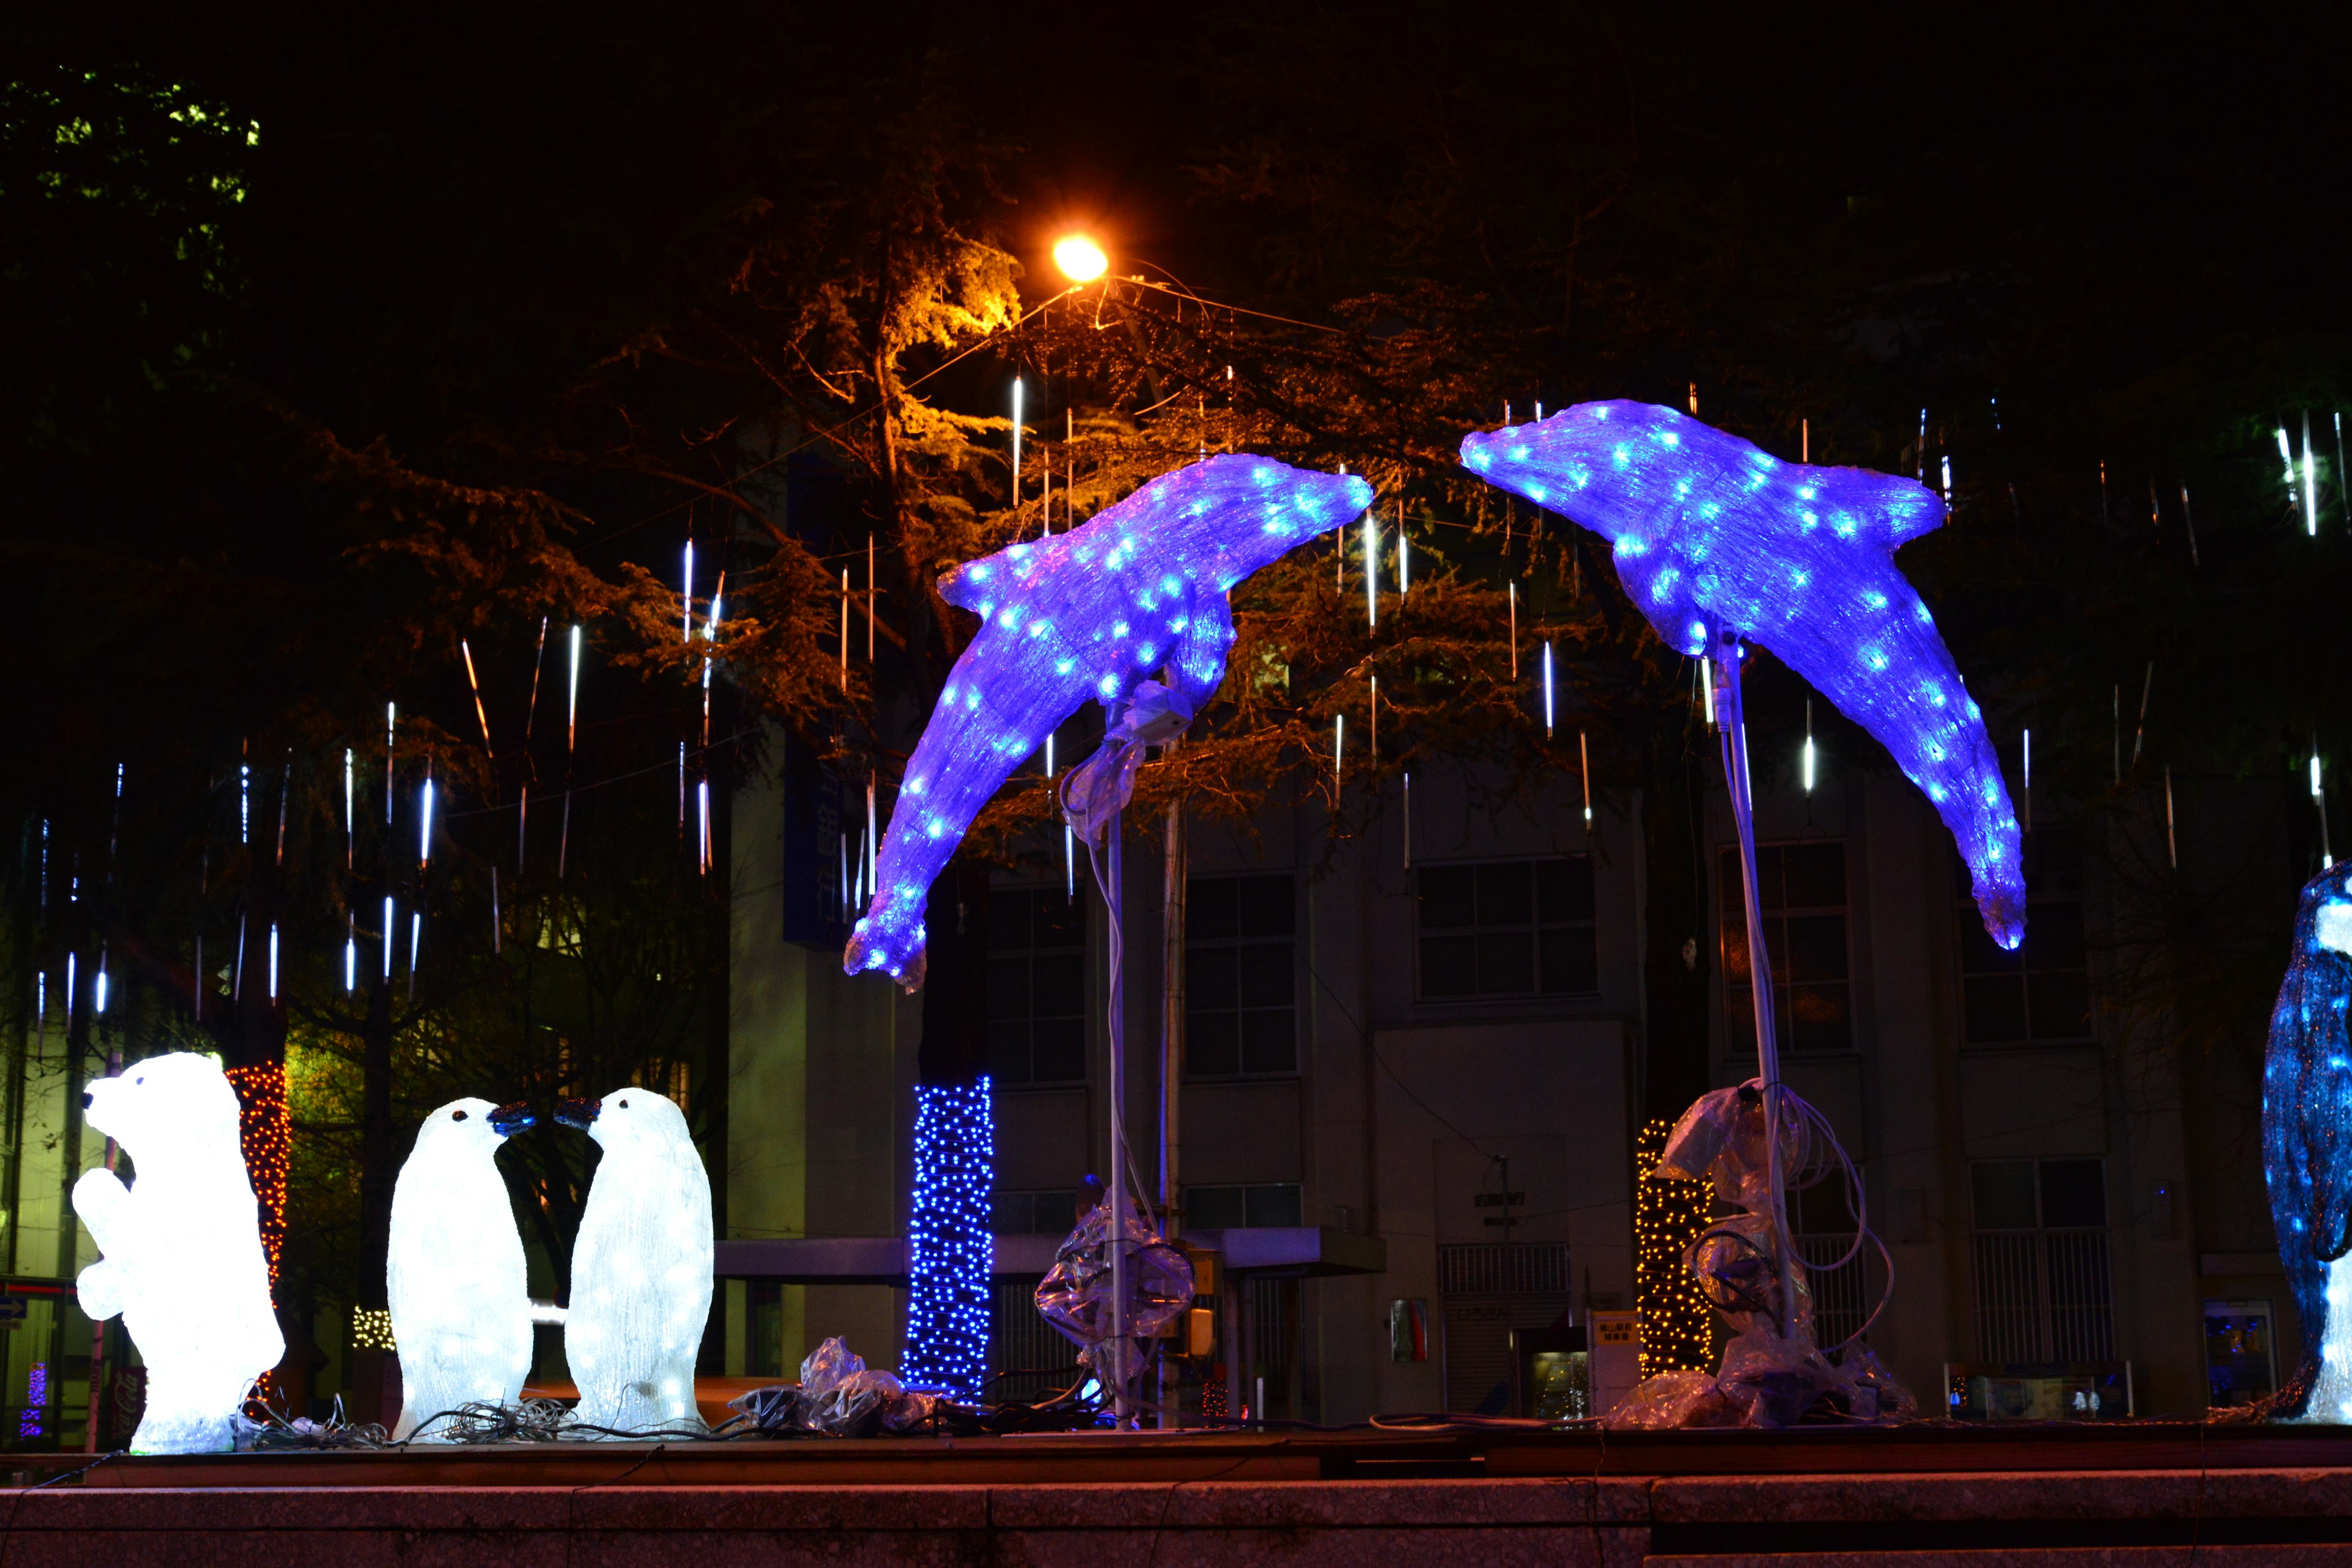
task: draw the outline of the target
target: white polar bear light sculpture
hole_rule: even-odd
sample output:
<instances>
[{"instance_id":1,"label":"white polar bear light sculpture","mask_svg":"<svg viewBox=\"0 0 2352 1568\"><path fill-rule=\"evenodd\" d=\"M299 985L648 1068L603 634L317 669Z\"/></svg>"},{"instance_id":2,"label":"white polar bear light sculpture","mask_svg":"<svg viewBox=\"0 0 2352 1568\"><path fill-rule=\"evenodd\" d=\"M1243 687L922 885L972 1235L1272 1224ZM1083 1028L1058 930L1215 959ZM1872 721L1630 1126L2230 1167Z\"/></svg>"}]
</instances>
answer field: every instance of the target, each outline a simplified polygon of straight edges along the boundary
<instances>
[{"instance_id":1,"label":"white polar bear light sculpture","mask_svg":"<svg viewBox=\"0 0 2352 1568\"><path fill-rule=\"evenodd\" d=\"M651 1090L632 1087L594 1100L563 1100L556 1120L586 1131L603 1149L572 1253L571 1299L565 1335L566 1360L581 1395L575 1415L582 1423L624 1432L703 1430L694 1394L694 1369L709 1310L715 1262L709 1180L679 1107Z\"/></svg>"},{"instance_id":2,"label":"white polar bear light sculpture","mask_svg":"<svg viewBox=\"0 0 2352 1568\"><path fill-rule=\"evenodd\" d=\"M177 1053L151 1058L89 1085L84 1098L87 1123L114 1138L135 1163L134 1180L128 1187L109 1170L86 1171L73 1188L72 1205L103 1255L77 1281L80 1306L93 1321L121 1314L147 1366L146 1409L131 1447L141 1454L221 1452L234 1448L239 1410L252 1384L279 1361L285 1345L272 1310L256 1196L240 1147L240 1103L221 1068L205 1055Z\"/></svg>"},{"instance_id":3,"label":"white polar bear light sculpture","mask_svg":"<svg viewBox=\"0 0 2352 1568\"><path fill-rule=\"evenodd\" d=\"M534 1121L520 1105L498 1107L481 1099L463 1099L428 1114L396 1182L390 1224L386 1292L403 1383L403 1406L394 1438L443 1441L454 1435L451 1422L433 1419L470 1402L517 1404L530 1370L534 1340L524 1251L505 1184L494 1163L498 1146Z\"/></svg>"}]
</instances>

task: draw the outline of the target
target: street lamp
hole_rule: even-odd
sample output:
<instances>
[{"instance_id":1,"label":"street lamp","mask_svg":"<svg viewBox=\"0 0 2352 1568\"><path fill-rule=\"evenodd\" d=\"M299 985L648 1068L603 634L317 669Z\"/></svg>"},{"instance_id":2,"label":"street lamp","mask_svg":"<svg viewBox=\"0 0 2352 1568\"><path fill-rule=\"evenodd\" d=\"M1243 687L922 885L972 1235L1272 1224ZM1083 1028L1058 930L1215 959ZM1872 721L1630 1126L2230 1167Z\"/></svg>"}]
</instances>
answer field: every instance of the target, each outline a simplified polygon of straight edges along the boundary
<instances>
[{"instance_id":1,"label":"street lamp","mask_svg":"<svg viewBox=\"0 0 2352 1568\"><path fill-rule=\"evenodd\" d=\"M1053 254L1055 264L1073 283L1085 284L1103 276L1108 268L1108 258L1103 250L1088 237L1075 234L1059 238L1054 245Z\"/></svg>"}]
</instances>

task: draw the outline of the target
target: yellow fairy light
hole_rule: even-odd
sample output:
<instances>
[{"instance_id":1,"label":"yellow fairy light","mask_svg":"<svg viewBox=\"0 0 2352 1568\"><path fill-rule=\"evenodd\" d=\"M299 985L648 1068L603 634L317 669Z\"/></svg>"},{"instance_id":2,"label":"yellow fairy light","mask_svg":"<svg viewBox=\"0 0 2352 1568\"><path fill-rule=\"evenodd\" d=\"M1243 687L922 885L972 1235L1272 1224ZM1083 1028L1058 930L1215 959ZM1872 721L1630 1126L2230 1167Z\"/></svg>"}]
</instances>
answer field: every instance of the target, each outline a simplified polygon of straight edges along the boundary
<instances>
[{"instance_id":1,"label":"yellow fairy light","mask_svg":"<svg viewBox=\"0 0 2352 1568\"><path fill-rule=\"evenodd\" d=\"M1670 1371L1712 1369L1712 1310L1685 1262L1684 1254L1709 1222L1710 1189L1705 1183L1652 1175L1675 1120L1662 1116L1645 1122L1635 1141L1635 1301L1641 1319L1640 1367L1644 1378Z\"/></svg>"}]
</instances>

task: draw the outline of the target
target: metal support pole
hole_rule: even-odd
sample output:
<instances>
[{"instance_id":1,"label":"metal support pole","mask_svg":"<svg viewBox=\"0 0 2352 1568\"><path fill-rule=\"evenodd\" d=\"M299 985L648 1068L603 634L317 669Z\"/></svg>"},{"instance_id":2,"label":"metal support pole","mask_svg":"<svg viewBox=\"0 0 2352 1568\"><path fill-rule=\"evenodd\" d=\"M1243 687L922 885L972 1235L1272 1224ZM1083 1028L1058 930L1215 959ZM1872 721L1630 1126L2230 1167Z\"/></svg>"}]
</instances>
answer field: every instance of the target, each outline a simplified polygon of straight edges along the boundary
<instances>
[{"instance_id":1,"label":"metal support pole","mask_svg":"<svg viewBox=\"0 0 2352 1568\"><path fill-rule=\"evenodd\" d=\"M1109 1223L1106 1232L1112 1281L1110 1321L1110 1366L1096 1370L1111 1373L1106 1380L1116 1423L1124 1428L1132 1417L1132 1391L1129 1384L1132 1348L1128 1336L1125 1219L1128 1206L1127 1145L1124 1124L1126 1084L1124 1040L1122 812L1113 811L1108 826L1107 898L1110 906L1108 922L1111 936L1108 1007L1109 1180L1108 1184Z\"/></svg>"},{"instance_id":2,"label":"metal support pole","mask_svg":"<svg viewBox=\"0 0 2352 1568\"><path fill-rule=\"evenodd\" d=\"M1174 1242L1180 1231L1179 1198L1180 1105L1185 1026L1185 950L1187 907L1187 863L1186 820L1181 801L1171 801L1167 807L1163 869L1163 952L1160 1079L1159 1198L1162 1236ZM1170 1402L1165 1359L1160 1363L1157 1403L1164 1407L1157 1424L1165 1428L1178 1424L1167 1411Z\"/></svg>"},{"instance_id":3,"label":"metal support pole","mask_svg":"<svg viewBox=\"0 0 2352 1568\"><path fill-rule=\"evenodd\" d=\"M1770 985L1770 969L1761 918L1752 812L1752 784L1748 771L1740 679L1741 650L1737 634L1719 629L1715 637L1716 710L1725 772L1741 859L1748 951L1764 1113L1771 1212L1770 1258L1778 1289L1778 1333L1785 1340L1791 1333L1793 1310L1790 1260L1794 1249L1788 1227L1780 1129L1781 1089Z\"/></svg>"}]
</instances>

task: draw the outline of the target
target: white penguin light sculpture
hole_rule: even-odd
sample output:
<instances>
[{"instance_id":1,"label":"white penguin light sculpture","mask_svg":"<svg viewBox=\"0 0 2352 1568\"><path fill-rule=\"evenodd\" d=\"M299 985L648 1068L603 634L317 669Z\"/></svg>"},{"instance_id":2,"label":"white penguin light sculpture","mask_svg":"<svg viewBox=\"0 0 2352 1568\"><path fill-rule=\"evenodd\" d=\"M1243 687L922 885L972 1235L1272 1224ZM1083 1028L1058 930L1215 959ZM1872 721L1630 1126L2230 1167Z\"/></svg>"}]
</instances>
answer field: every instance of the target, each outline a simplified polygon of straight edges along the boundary
<instances>
[{"instance_id":1,"label":"white penguin light sculpture","mask_svg":"<svg viewBox=\"0 0 2352 1568\"><path fill-rule=\"evenodd\" d=\"M135 1165L129 1187L107 1169L84 1172L73 1189L71 1204L103 1254L78 1279L79 1304L93 1321L121 1315L147 1367L146 1407L131 1448L143 1454L221 1452L234 1447L238 1414L250 1386L278 1362L285 1345L273 1312L257 1199L241 1151L239 1101L220 1067L205 1055L173 1053L148 1058L89 1085L83 1100L88 1124L114 1138Z\"/></svg>"},{"instance_id":2,"label":"white penguin light sculpture","mask_svg":"<svg viewBox=\"0 0 2352 1568\"><path fill-rule=\"evenodd\" d=\"M574 1246L564 1351L580 1395L575 1415L583 1423L625 1432L703 1430L695 1398L694 1371L713 1295L714 1241L709 1179L678 1106L652 1090L631 1087L595 1100L560 1102L556 1120L585 1131L603 1149Z\"/></svg>"},{"instance_id":3,"label":"white penguin light sculpture","mask_svg":"<svg viewBox=\"0 0 2352 1568\"><path fill-rule=\"evenodd\" d=\"M387 1295L403 1384L403 1403L394 1439L447 1440L455 1432L446 1415L471 1402L518 1403L533 1358L533 1307L528 1297L525 1256L506 1186L495 1165L496 1152L507 1138L534 1123L521 1105L498 1107L484 1100L465 1098L428 1114L397 1179L390 1221Z\"/></svg>"}]
</instances>

